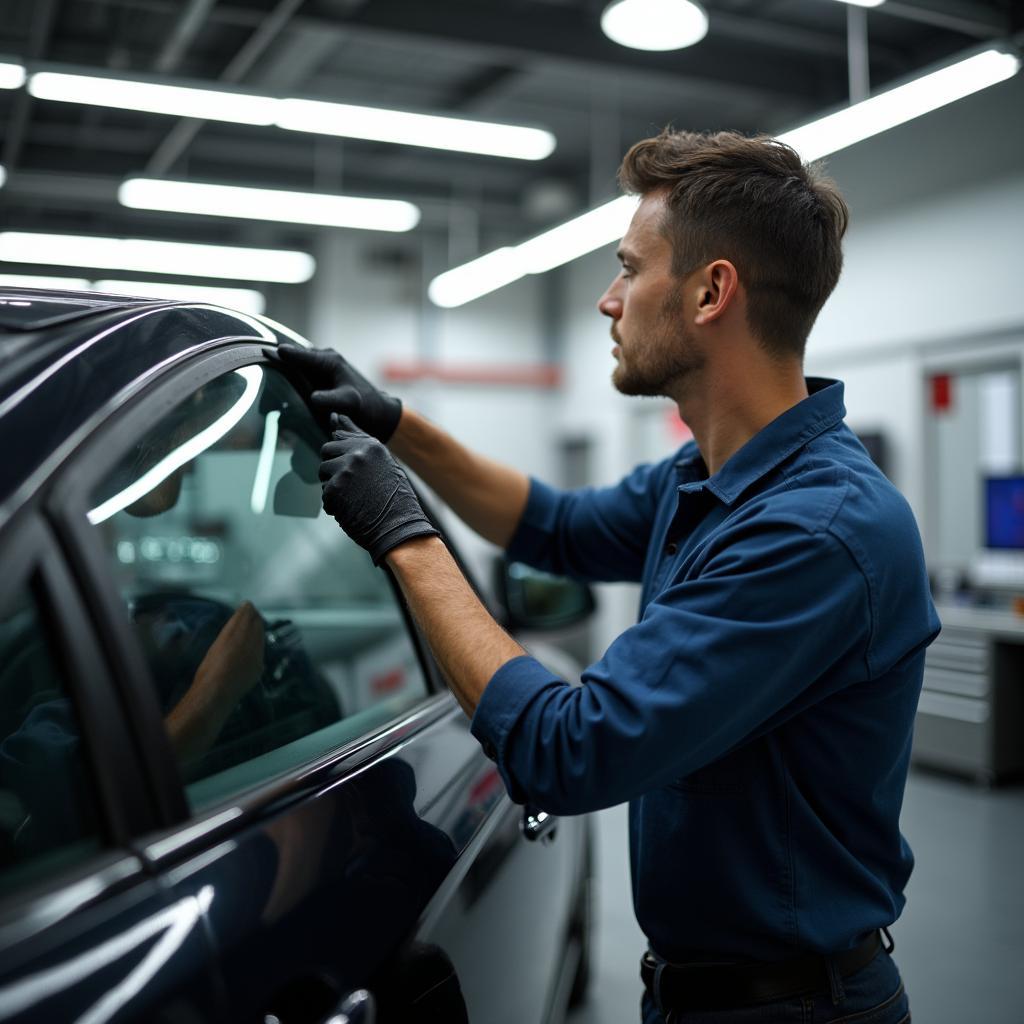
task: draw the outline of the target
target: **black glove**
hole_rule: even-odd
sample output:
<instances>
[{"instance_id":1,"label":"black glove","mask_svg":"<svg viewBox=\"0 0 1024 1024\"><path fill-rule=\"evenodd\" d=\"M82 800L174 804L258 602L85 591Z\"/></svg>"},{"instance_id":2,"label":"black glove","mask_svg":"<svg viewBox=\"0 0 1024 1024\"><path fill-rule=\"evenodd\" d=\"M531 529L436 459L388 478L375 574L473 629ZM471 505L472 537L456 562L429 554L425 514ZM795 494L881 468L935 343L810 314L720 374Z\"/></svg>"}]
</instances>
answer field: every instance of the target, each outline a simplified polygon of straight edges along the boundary
<instances>
[{"instance_id":1,"label":"black glove","mask_svg":"<svg viewBox=\"0 0 1024 1024\"><path fill-rule=\"evenodd\" d=\"M307 380L313 389L311 399L313 406L326 420L332 412L349 416L362 429L385 444L390 439L402 415L402 405L400 400L383 392L368 381L336 351L307 349L291 344L279 344L277 351L283 362L299 371Z\"/></svg>"},{"instance_id":2,"label":"black glove","mask_svg":"<svg viewBox=\"0 0 1024 1024\"><path fill-rule=\"evenodd\" d=\"M439 536L439 532L426 517L407 477L383 444L362 431L346 417L332 414L333 439L321 448L320 478L323 484L323 507L353 540L369 552L375 565L379 565L387 553L396 546L415 537Z\"/></svg>"}]
</instances>

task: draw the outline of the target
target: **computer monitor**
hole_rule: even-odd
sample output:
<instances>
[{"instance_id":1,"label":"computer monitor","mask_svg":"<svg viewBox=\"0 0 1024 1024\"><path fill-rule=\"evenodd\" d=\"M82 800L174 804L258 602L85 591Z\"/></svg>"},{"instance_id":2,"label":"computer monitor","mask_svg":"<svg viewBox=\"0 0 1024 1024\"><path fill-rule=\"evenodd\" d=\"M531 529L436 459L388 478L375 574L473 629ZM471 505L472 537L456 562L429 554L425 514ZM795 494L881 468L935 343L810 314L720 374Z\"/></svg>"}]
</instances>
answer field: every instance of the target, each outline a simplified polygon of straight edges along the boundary
<instances>
[{"instance_id":1,"label":"computer monitor","mask_svg":"<svg viewBox=\"0 0 1024 1024\"><path fill-rule=\"evenodd\" d=\"M985 546L990 549L1005 550L1024 550L1024 475L986 477L984 482L985 494Z\"/></svg>"}]
</instances>

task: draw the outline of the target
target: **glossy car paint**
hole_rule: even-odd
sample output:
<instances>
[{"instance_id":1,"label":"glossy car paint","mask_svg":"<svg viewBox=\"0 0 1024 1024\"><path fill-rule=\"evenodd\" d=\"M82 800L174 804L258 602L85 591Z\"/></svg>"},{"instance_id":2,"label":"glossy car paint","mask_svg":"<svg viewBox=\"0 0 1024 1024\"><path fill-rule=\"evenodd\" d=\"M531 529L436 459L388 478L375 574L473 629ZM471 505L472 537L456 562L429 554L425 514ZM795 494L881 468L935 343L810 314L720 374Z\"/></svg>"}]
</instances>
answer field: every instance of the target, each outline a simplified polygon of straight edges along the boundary
<instances>
[{"instance_id":1,"label":"glossy car paint","mask_svg":"<svg viewBox=\"0 0 1024 1024\"><path fill-rule=\"evenodd\" d=\"M120 776L144 778L151 801L119 815L111 811L112 850L94 864L0 904L0 1020L259 1021L272 1012L284 1023L326 1020L351 990L368 987L380 1000L380 1022L444 978L451 963L472 1022L559 1019L575 961L570 932L582 889L587 828L585 819L560 819L543 840L530 842L522 836L523 808L510 804L494 767L468 732L468 723L429 665L438 693L397 723L198 818L188 816L167 743L137 743L162 730L154 703L132 704L126 697L140 683L112 656L102 683L121 709L120 735L100 759L115 758ZM123 300L118 307L72 311L65 300L53 314L71 314L63 323L13 336L19 350L5 358L0 334L0 428L3 438L30 438L0 473L0 542L30 516L52 522L52 544L70 555L77 602L88 608L99 635L124 629L97 598L108 585L79 546L73 502L62 493L59 469L78 468L100 436L116 434L123 409L156 399L158 382L208 352L258 348L269 353L281 336L271 323L211 307ZM455 1020L451 978L434 992L442 1018ZM46 296L6 293L34 303L39 314Z\"/></svg>"}]
</instances>

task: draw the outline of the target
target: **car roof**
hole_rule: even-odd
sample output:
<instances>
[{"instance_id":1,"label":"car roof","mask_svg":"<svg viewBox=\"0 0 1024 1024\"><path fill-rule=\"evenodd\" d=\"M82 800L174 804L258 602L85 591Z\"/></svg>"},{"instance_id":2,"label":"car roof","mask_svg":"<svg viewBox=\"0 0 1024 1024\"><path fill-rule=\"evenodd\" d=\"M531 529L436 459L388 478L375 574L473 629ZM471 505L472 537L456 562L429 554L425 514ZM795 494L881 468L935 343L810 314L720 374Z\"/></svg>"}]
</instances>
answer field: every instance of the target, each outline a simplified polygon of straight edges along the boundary
<instances>
[{"instance_id":1,"label":"car roof","mask_svg":"<svg viewBox=\"0 0 1024 1024\"><path fill-rule=\"evenodd\" d=\"M148 304L155 300L136 297L86 291L64 291L6 287L0 289L0 349L6 338L19 333L41 329L99 312Z\"/></svg>"},{"instance_id":2,"label":"car roof","mask_svg":"<svg viewBox=\"0 0 1024 1024\"><path fill-rule=\"evenodd\" d=\"M302 340L268 318L234 311L208 303L85 292L0 287L0 439L5 454L0 463L0 523L47 478L47 466L59 464L95 426L143 382L151 380L155 370L173 367L198 350L236 342L275 343L283 339Z\"/></svg>"}]
</instances>

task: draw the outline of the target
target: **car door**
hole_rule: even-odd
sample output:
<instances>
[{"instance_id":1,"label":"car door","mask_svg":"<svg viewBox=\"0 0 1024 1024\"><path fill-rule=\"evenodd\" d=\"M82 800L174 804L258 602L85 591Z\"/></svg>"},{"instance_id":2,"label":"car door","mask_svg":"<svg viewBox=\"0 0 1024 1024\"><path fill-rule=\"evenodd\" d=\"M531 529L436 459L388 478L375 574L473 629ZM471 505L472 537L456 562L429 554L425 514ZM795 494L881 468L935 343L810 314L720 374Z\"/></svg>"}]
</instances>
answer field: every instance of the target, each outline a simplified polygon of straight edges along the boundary
<instances>
[{"instance_id":1,"label":"car door","mask_svg":"<svg viewBox=\"0 0 1024 1024\"><path fill-rule=\"evenodd\" d=\"M253 347L240 345L187 363L145 393L101 434L71 477L59 503L63 531L92 589L91 602L120 640L126 684L134 690L135 727L145 734L148 774L162 795L163 825L138 839L139 854L177 900L196 900L215 948L231 1020L262 1021L270 1015L287 1024L325 1020L352 994L368 986L378 1000L381 1020L398 1020L428 995L448 1020L468 1011L472 1020L540 1020L556 975L573 883L571 842L530 842L521 836L522 809L513 807L453 699L440 688L393 582L321 511L317 453L324 438L297 389ZM535 899L543 914L521 913Z\"/></svg>"},{"instance_id":2,"label":"car door","mask_svg":"<svg viewBox=\"0 0 1024 1024\"><path fill-rule=\"evenodd\" d=\"M7 1022L221 1020L225 1009L196 900L171 897L160 880L152 877L129 841L132 834L152 821L152 809L102 651L48 526L34 508L24 508L6 525L0 540L0 769L0 1020Z\"/></svg>"}]
</instances>

